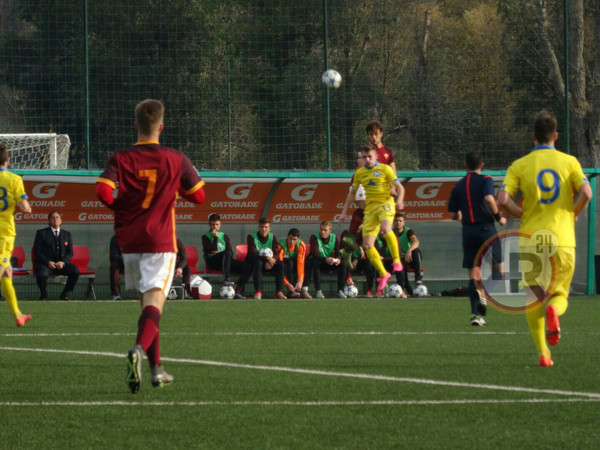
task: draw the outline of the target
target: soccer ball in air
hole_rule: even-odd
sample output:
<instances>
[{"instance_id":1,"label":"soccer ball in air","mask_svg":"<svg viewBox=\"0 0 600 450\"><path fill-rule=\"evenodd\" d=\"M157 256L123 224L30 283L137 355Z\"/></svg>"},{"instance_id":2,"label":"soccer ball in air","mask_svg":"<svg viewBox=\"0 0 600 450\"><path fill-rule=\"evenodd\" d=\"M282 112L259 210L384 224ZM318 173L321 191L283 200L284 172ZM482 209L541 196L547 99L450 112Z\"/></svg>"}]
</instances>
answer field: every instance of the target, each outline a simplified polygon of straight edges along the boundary
<instances>
[{"instance_id":1,"label":"soccer ball in air","mask_svg":"<svg viewBox=\"0 0 600 450\"><path fill-rule=\"evenodd\" d=\"M322 81L326 87L331 88L339 88L342 82L342 78L340 74L335 70L329 69L322 74Z\"/></svg>"},{"instance_id":2,"label":"soccer ball in air","mask_svg":"<svg viewBox=\"0 0 600 450\"><path fill-rule=\"evenodd\" d=\"M358 290L356 286L355 285L351 285L349 286L345 286L343 290L344 294L349 298L354 298L358 296Z\"/></svg>"},{"instance_id":3,"label":"soccer ball in air","mask_svg":"<svg viewBox=\"0 0 600 450\"><path fill-rule=\"evenodd\" d=\"M219 296L222 298L227 299L233 299L235 296L235 291L233 287L231 286L222 286L219 292Z\"/></svg>"},{"instance_id":4,"label":"soccer ball in air","mask_svg":"<svg viewBox=\"0 0 600 450\"><path fill-rule=\"evenodd\" d=\"M400 285L396 284L391 284L388 288L388 297L397 298L401 298L403 295L403 291Z\"/></svg>"},{"instance_id":5,"label":"soccer ball in air","mask_svg":"<svg viewBox=\"0 0 600 450\"><path fill-rule=\"evenodd\" d=\"M420 284L416 286L413 291L415 296L420 297L424 297L428 295L428 291L427 288L424 284Z\"/></svg>"},{"instance_id":6,"label":"soccer ball in air","mask_svg":"<svg viewBox=\"0 0 600 450\"><path fill-rule=\"evenodd\" d=\"M190 289L192 297L196 299L210 299L212 294L212 286L207 281L196 275L193 275L190 280Z\"/></svg>"},{"instance_id":7,"label":"soccer ball in air","mask_svg":"<svg viewBox=\"0 0 600 450\"><path fill-rule=\"evenodd\" d=\"M273 251L269 248L261 248L258 253L260 256L269 257L273 257Z\"/></svg>"}]
</instances>

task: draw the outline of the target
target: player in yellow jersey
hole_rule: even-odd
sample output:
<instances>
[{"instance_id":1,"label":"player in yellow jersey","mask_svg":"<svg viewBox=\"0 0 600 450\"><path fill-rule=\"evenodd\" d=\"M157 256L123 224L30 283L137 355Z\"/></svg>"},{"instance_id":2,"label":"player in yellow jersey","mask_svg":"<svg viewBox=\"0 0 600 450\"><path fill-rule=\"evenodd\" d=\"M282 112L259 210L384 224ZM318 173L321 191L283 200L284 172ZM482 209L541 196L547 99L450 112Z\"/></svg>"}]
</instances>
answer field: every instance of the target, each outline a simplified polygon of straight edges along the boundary
<instances>
[{"instance_id":1,"label":"player in yellow jersey","mask_svg":"<svg viewBox=\"0 0 600 450\"><path fill-rule=\"evenodd\" d=\"M31 208L24 187L23 181L21 177L6 170L9 162L8 151L6 145L0 143L0 283L2 291L8 305L15 317L18 328L22 326L32 318L30 314L22 314L18 307L16 295L13 285L12 278L13 271L10 263L16 234L14 215L15 205L22 211L30 214Z\"/></svg>"},{"instance_id":2,"label":"player in yellow jersey","mask_svg":"<svg viewBox=\"0 0 600 450\"><path fill-rule=\"evenodd\" d=\"M556 345L560 338L559 316L566 311L568 304L567 299L575 265L575 236L574 225L576 218L588 204L592 196L591 187L576 158L556 150L554 144L558 136L556 119L547 111L541 111L535 119L533 137L535 146L529 154L515 161L509 168L498 196L498 203L521 220L520 236L532 236L529 250L520 239L520 252L541 262L541 276L534 279L525 274L524 283L537 298L543 298L545 309L538 301L534 307L526 308L527 322L539 355L539 365L545 367L554 365L545 339L551 346ZM544 259L534 253L545 250L551 256L552 264L544 264ZM523 201L521 208L512 200L518 190L522 191ZM544 334L546 322L548 331ZM575 201L573 193L578 193Z\"/></svg>"},{"instance_id":3,"label":"player in yellow jersey","mask_svg":"<svg viewBox=\"0 0 600 450\"><path fill-rule=\"evenodd\" d=\"M392 267L394 272L403 271L399 253L398 242L392 228L393 219L397 209L403 209L404 188L400 183L394 170L389 165L378 163L377 158L377 149L369 148L364 153L365 165L357 170L354 175L352 187L347 196L340 218L340 223L346 215L347 210L354 199L356 192L361 184L364 188L366 196L366 205L362 230L364 248L369 260L381 276L378 278L377 295L382 297L387 281L391 278L391 274L387 272L375 247L375 241L381 229L393 259ZM395 202L390 192L390 184L395 185L397 197Z\"/></svg>"}]
</instances>

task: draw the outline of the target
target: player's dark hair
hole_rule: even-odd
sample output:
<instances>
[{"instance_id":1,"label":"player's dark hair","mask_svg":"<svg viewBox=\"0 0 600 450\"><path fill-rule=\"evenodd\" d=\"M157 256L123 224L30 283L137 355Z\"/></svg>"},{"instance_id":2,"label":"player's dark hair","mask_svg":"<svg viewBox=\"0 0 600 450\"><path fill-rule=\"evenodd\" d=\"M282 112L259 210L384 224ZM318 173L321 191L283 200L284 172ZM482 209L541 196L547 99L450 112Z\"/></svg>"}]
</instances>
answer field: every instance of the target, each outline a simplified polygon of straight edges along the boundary
<instances>
[{"instance_id":1,"label":"player's dark hair","mask_svg":"<svg viewBox=\"0 0 600 450\"><path fill-rule=\"evenodd\" d=\"M468 170L472 171L476 170L480 168L483 161L480 153L476 151L469 151L466 155L465 159L465 163Z\"/></svg>"},{"instance_id":2,"label":"player's dark hair","mask_svg":"<svg viewBox=\"0 0 600 450\"><path fill-rule=\"evenodd\" d=\"M536 117L534 123L534 137L537 142L541 144L546 144L554 142L554 138L557 130L557 120L550 112L546 110L542 110Z\"/></svg>"},{"instance_id":3,"label":"player's dark hair","mask_svg":"<svg viewBox=\"0 0 600 450\"><path fill-rule=\"evenodd\" d=\"M366 127L365 129L367 134L371 133L373 131L379 131L383 132L383 126L379 121L375 120L369 122Z\"/></svg>"},{"instance_id":4,"label":"player's dark hair","mask_svg":"<svg viewBox=\"0 0 600 450\"><path fill-rule=\"evenodd\" d=\"M147 99L138 104L135 109L135 118L137 125L139 131L144 134L148 134L156 130L162 122L164 115L164 105L159 100Z\"/></svg>"},{"instance_id":5,"label":"player's dark hair","mask_svg":"<svg viewBox=\"0 0 600 450\"><path fill-rule=\"evenodd\" d=\"M395 214L394 219L399 218L403 218L405 217L405 213L403 212L399 212Z\"/></svg>"},{"instance_id":6,"label":"player's dark hair","mask_svg":"<svg viewBox=\"0 0 600 450\"><path fill-rule=\"evenodd\" d=\"M210 222L219 221L221 220L220 215L216 213L213 213L209 215L208 220Z\"/></svg>"},{"instance_id":7,"label":"player's dark hair","mask_svg":"<svg viewBox=\"0 0 600 450\"><path fill-rule=\"evenodd\" d=\"M291 228L288 232L288 236L297 237L299 238L300 236L300 231L296 228Z\"/></svg>"},{"instance_id":8,"label":"player's dark hair","mask_svg":"<svg viewBox=\"0 0 600 450\"><path fill-rule=\"evenodd\" d=\"M260 225L269 224L271 223L269 219L265 217L263 217L259 219L258 224Z\"/></svg>"},{"instance_id":9,"label":"player's dark hair","mask_svg":"<svg viewBox=\"0 0 600 450\"><path fill-rule=\"evenodd\" d=\"M6 145L4 144L0 144L0 164L4 164L8 158L8 150Z\"/></svg>"}]
</instances>

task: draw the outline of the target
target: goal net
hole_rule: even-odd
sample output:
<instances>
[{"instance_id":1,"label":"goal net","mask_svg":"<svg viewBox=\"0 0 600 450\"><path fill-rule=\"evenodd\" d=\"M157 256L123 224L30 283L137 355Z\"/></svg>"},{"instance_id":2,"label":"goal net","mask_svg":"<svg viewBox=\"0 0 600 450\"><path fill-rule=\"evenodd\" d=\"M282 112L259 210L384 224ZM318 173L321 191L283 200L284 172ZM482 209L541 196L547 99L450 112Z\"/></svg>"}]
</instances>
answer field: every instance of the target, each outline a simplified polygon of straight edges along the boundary
<instances>
[{"instance_id":1,"label":"goal net","mask_svg":"<svg viewBox=\"0 0 600 450\"><path fill-rule=\"evenodd\" d=\"M67 169L70 145L69 135L49 134L0 134L0 143L6 144L9 151L10 167L14 169Z\"/></svg>"}]
</instances>

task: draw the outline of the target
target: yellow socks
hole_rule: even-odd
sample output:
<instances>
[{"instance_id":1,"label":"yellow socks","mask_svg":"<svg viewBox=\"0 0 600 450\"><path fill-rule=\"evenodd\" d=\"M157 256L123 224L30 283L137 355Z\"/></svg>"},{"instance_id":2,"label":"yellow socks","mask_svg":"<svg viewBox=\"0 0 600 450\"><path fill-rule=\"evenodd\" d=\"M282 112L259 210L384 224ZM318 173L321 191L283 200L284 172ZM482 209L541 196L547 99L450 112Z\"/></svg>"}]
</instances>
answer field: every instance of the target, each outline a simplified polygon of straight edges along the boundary
<instances>
[{"instance_id":1,"label":"yellow socks","mask_svg":"<svg viewBox=\"0 0 600 450\"><path fill-rule=\"evenodd\" d=\"M379 253L375 247L370 248L365 250L365 254L366 253L369 260L380 276L384 276L387 272L383 264Z\"/></svg>"},{"instance_id":2,"label":"yellow socks","mask_svg":"<svg viewBox=\"0 0 600 450\"><path fill-rule=\"evenodd\" d=\"M386 242L389 250L394 262L400 262L400 256L398 242L396 235L393 231L388 231L384 236Z\"/></svg>"},{"instance_id":3,"label":"yellow socks","mask_svg":"<svg viewBox=\"0 0 600 450\"><path fill-rule=\"evenodd\" d=\"M5 277L0 280L2 292L4 296L9 307L13 313L16 318L20 318L22 314L19 309L17 303L16 293L13 286L12 279Z\"/></svg>"}]
</instances>

